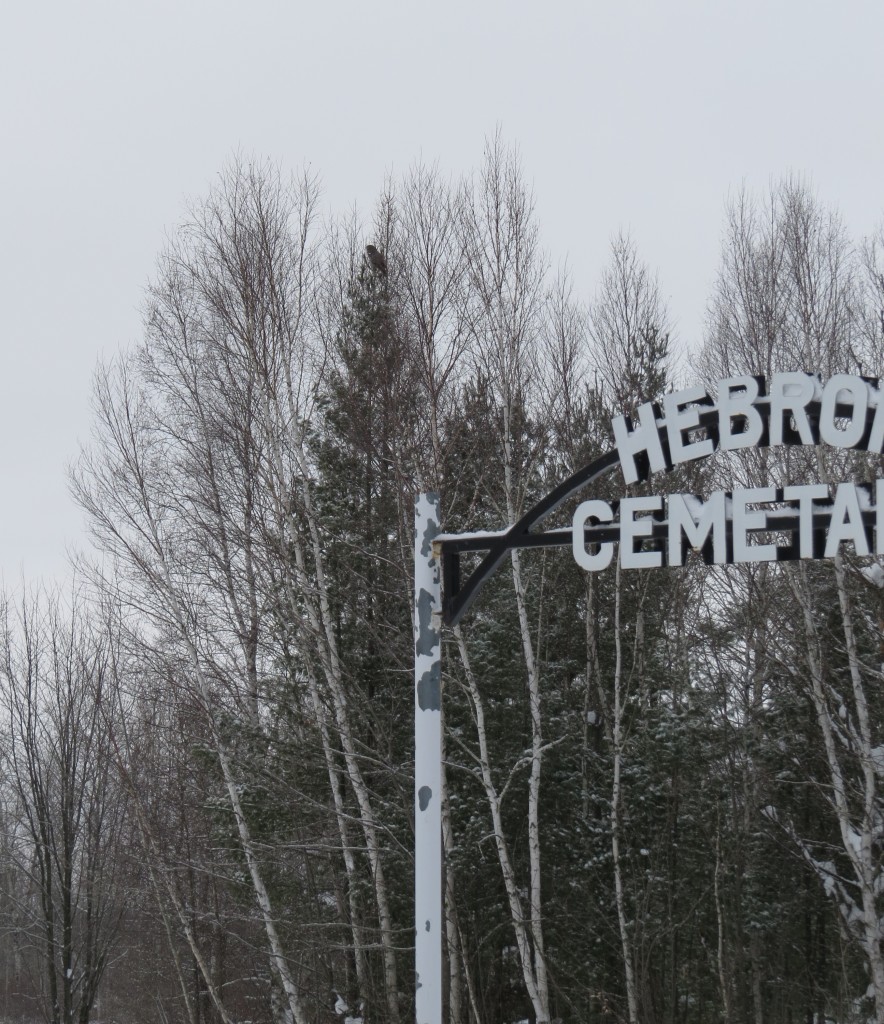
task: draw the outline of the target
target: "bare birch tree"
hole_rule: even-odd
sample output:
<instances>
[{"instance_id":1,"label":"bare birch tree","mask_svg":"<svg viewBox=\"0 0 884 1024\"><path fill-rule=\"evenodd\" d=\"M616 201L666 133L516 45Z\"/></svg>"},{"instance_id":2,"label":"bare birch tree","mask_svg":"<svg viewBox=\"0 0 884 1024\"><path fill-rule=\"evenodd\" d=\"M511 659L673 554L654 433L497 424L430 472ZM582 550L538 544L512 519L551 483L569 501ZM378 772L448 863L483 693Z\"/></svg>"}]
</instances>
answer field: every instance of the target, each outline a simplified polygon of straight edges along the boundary
<instances>
[{"instance_id":1,"label":"bare birch tree","mask_svg":"<svg viewBox=\"0 0 884 1024\"><path fill-rule=\"evenodd\" d=\"M666 387L669 354L669 321L655 280L639 259L633 243L623 235L612 242L612 257L590 311L589 328L593 349L596 392L604 411L633 410L641 403L656 400ZM631 1024L639 1024L640 1007L635 940L637 925L628 909L624 863L622 819L624 810L623 770L628 727L626 712L632 693L644 686L643 651L646 588L640 584L629 588L638 599L628 611L624 607L624 584L618 560L613 587L613 616L614 662L608 679L600 664L593 578L587 581L586 621L588 670L594 676L612 755L612 770L610 812L611 850L617 915L623 959L628 1015ZM632 630L626 628L625 615L636 616ZM631 652L625 641L630 632L634 639Z\"/></svg>"},{"instance_id":2,"label":"bare birch tree","mask_svg":"<svg viewBox=\"0 0 884 1024\"><path fill-rule=\"evenodd\" d=\"M538 400L535 385L546 267L533 214L533 199L524 182L517 153L506 149L498 135L487 143L485 163L474 195L466 212L464 237L471 298L470 320L477 357L490 385L503 477L503 510L507 523L514 523L523 511L538 465L527 441L526 420L536 412ZM528 786L528 831L529 879L526 912L499 824L499 793L490 778L490 767L483 762L482 777L495 825L495 837L517 938L522 973L538 1022L550 1020L548 968L544 946L541 840L539 818L544 743L540 674L533 635L528 619L527 586L518 549L512 549L511 562L531 721L531 747ZM471 689L481 746L481 697L475 685Z\"/></svg>"},{"instance_id":3,"label":"bare birch tree","mask_svg":"<svg viewBox=\"0 0 884 1024\"><path fill-rule=\"evenodd\" d=\"M851 556L838 552L831 572L798 564L782 567L798 613L795 619L780 614L775 624L749 620L757 642L749 645L757 679L784 670L801 685L815 712L827 776L818 783L842 838L838 859L848 868L850 881L845 889L830 855L770 806L767 814L784 828L837 905L847 929L863 949L869 969L876 1021L884 1011L878 868L874 851L880 829L881 811L874 754L878 724L869 710L868 688L874 678L858 654L856 569L850 574ZM860 314L857 256L836 213L825 210L800 182L788 181L776 187L763 207L744 195L731 208L723 269L710 319L711 336L705 353L716 376L736 372L735 352L745 372L768 373L797 366L823 373L860 372L871 351ZM731 468L741 467L747 481L765 477L785 485L808 477L825 482L841 475L863 473L855 457L815 449L810 456L803 450L755 453L730 461ZM840 619L840 638L834 642L824 614L826 593L835 595ZM771 652L777 651L779 669L770 666ZM755 999L755 1020L762 1020L759 1000ZM766 589L774 583L773 573L766 573Z\"/></svg>"}]
</instances>

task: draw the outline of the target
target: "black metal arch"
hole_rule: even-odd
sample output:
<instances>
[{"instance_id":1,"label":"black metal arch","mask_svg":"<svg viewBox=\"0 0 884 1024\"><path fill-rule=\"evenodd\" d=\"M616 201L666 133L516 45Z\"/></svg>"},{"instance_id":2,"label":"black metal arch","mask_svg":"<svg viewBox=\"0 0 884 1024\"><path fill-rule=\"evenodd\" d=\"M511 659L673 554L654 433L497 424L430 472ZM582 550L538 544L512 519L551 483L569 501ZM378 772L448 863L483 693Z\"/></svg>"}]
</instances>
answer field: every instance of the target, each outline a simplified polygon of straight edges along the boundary
<instances>
[{"instance_id":1,"label":"black metal arch","mask_svg":"<svg viewBox=\"0 0 884 1024\"><path fill-rule=\"evenodd\" d=\"M495 571L511 548L571 545L571 531L531 532L531 528L538 524L581 488L602 476L619 464L618 454L615 450L604 455L560 484L505 533L495 536L469 536L457 538L444 538L440 541L442 566L443 620L447 625L456 625L478 595L479 590ZM486 556L462 586L460 579L460 552L488 550Z\"/></svg>"},{"instance_id":2,"label":"black metal arch","mask_svg":"<svg viewBox=\"0 0 884 1024\"><path fill-rule=\"evenodd\" d=\"M531 531L579 490L613 470L620 462L618 451L614 449L598 458L561 483L506 531L496 535L492 534L443 537L438 541L441 552L442 578L442 617L446 625L456 625L473 603L485 582L492 576L510 549L532 547L571 546L573 533L569 527L543 532ZM698 429L705 428L706 434L713 442L713 454L718 448L718 410L710 405L700 409ZM461 583L460 554L466 551L487 551L486 555L465 582ZM818 428L820 402L812 401L805 409L816 443L820 443ZM669 465L667 426L661 420L660 410L655 406L660 440ZM864 450L871 430L875 410L869 408L866 412L865 434L855 450ZM785 445L801 445L801 438L785 422L783 433ZM848 416L851 412L850 407L837 405L835 415ZM768 447L767 421L758 447ZM639 468L640 479L646 479L650 474L646 465ZM602 532L598 539L608 539Z\"/></svg>"}]
</instances>

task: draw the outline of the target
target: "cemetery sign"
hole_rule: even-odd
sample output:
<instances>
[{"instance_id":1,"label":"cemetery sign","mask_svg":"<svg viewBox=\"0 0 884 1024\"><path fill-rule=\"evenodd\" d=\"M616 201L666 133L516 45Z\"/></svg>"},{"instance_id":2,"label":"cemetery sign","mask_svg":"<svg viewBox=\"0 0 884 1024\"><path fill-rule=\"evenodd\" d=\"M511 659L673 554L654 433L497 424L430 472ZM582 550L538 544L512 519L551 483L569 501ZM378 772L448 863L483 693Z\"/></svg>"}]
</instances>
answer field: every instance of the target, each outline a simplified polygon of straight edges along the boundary
<instances>
[{"instance_id":1,"label":"cemetery sign","mask_svg":"<svg viewBox=\"0 0 884 1024\"><path fill-rule=\"evenodd\" d=\"M851 542L857 555L884 554L884 479L871 485L848 482L754 487L714 492L705 500L691 494L629 496L614 504L594 498L581 504L573 517L572 544L576 562L587 571L598 571L611 563L616 541L624 569L683 564L687 546L701 551L708 563L720 564L834 556L842 543ZM635 425L625 414L612 421L619 463L626 485L635 483L653 474L722 451L783 445L827 445L880 453L884 444L884 401L875 380L838 373L823 383L814 374L774 373L768 383L763 377L743 376L726 378L718 382L716 403L703 388L695 387L665 395L660 406L647 402L639 408ZM751 543L758 533L777 534L783 543ZM647 537L657 538L651 549L642 549ZM594 552L586 548L585 538L594 540Z\"/></svg>"},{"instance_id":2,"label":"cemetery sign","mask_svg":"<svg viewBox=\"0 0 884 1024\"><path fill-rule=\"evenodd\" d=\"M826 481L717 490L704 498L690 493L637 495L635 485L658 473L713 455L782 445L830 447L881 454L884 447L884 398L876 380L839 372L823 382L816 374L782 371L766 377L743 375L718 380L714 397L701 387L691 387L639 405L634 423L626 413L611 421L615 448L566 479L508 529L453 535L441 534L438 495L418 494L415 507L415 948L417 1024L442 1024L442 839L441 626L457 624L511 548L571 546L577 565L590 572L605 569L617 555L623 569L683 565L688 547L699 551L708 563L721 564L832 557L848 542L858 555L884 555L884 478L868 483ZM628 492L618 500L588 499L577 506L571 525L542 531L535 528L575 494L618 467ZM461 555L471 552L485 554L467 579L461 580ZM823 459L814 459L818 478L824 472Z\"/></svg>"}]
</instances>

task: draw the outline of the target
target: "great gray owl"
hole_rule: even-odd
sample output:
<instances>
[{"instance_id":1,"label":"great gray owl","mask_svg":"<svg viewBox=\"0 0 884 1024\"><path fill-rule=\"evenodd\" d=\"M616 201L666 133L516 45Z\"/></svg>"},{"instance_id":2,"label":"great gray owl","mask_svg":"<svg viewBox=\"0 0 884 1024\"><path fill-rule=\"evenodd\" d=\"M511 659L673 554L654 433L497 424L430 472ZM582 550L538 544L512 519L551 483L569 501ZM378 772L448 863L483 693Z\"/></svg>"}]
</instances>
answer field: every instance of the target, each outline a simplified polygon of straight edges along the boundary
<instances>
[{"instance_id":1,"label":"great gray owl","mask_svg":"<svg viewBox=\"0 0 884 1024\"><path fill-rule=\"evenodd\" d=\"M366 254L373 268L382 275L386 275L387 271L387 264L384 256L374 245L370 244L366 246Z\"/></svg>"}]
</instances>

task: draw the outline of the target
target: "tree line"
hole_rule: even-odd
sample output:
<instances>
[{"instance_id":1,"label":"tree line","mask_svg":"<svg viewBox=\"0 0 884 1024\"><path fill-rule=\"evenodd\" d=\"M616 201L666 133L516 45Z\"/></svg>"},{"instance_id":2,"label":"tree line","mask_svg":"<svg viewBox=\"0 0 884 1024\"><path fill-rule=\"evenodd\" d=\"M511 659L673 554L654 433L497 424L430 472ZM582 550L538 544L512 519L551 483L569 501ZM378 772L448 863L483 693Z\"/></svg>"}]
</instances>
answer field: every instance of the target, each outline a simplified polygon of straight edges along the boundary
<instances>
[{"instance_id":1,"label":"tree line","mask_svg":"<svg viewBox=\"0 0 884 1024\"><path fill-rule=\"evenodd\" d=\"M679 353L661 288L628 236L616 236L596 291L586 300L543 251L532 195L516 152L494 137L476 174L456 182L421 164L384 187L370 224L321 220L319 183L309 173L289 180L268 164L233 163L167 242L146 297L142 344L99 368L94 381L94 435L70 475L94 541L67 596L34 590L4 596L0 650L0 1015L22 1020L309 1024L338 1020L399 1024L413 1018L413 495L437 490L445 532L504 528L572 473L612 447L611 419L684 384L793 369L878 375L884 368L884 234L857 241L805 183L792 179L729 202L702 347ZM882 933L884 574L876 561L844 548L832 561L709 566L693 555L684 567L583 573L563 552L513 550L466 619L443 635L445 1005L451 1024L583 1022L649 1024L884 1021ZM880 455L799 447L736 450L674 468L666 489L699 494L736 486L875 479ZM591 497L655 494L660 481L629 484L606 478ZM548 525L567 525L579 496Z\"/></svg>"}]
</instances>

